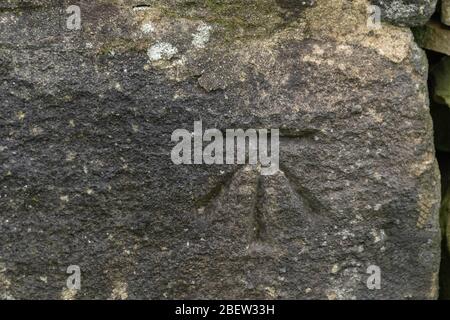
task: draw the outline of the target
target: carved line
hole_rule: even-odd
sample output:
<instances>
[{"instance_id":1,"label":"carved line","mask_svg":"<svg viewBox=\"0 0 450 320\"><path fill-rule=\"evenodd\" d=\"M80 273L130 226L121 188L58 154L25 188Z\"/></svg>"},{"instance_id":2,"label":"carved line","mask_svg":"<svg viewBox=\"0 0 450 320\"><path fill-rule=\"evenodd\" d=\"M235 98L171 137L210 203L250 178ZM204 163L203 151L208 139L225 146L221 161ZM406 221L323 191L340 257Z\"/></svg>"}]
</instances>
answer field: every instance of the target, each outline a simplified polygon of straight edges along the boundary
<instances>
[{"instance_id":1,"label":"carved line","mask_svg":"<svg viewBox=\"0 0 450 320\"><path fill-rule=\"evenodd\" d=\"M214 202L215 199L219 197L223 190L226 190L230 186L232 181L234 177L240 169L241 168L237 168L233 170L224 175L222 179L205 195L204 196L199 198L195 203L198 209L199 208L204 207L206 213L206 209L211 206Z\"/></svg>"},{"instance_id":2,"label":"carved line","mask_svg":"<svg viewBox=\"0 0 450 320\"><path fill-rule=\"evenodd\" d=\"M291 172L285 165L280 164L280 168L284 173L284 175L289 184L291 188L309 209L313 214L313 212L320 213L324 212L324 206L320 202L309 190L304 187L302 182L294 175Z\"/></svg>"},{"instance_id":3,"label":"carved line","mask_svg":"<svg viewBox=\"0 0 450 320\"><path fill-rule=\"evenodd\" d=\"M263 177L259 174L256 179L256 193L255 200L253 208L253 215L254 233L253 242L263 242L266 235L266 226L263 219L264 215L263 216L262 206L263 202L264 190L262 187L262 181Z\"/></svg>"}]
</instances>

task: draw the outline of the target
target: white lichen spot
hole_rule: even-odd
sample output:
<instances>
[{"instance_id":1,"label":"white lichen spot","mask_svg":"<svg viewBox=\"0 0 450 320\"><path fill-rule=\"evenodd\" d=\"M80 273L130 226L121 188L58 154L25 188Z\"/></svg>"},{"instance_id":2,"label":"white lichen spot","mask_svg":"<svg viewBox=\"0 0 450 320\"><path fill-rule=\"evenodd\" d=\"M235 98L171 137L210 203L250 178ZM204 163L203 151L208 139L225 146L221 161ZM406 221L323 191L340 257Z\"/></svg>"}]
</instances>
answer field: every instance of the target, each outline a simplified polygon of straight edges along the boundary
<instances>
[{"instance_id":1,"label":"white lichen spot","mask_svg":"<svg viewBox=\"0 0 450 320\"><path fill-rule=\"evenodd\" d=\"M71 151L67 153L66 157L66 161L70 162L74 160L75 160L76 156L76 153Z\"/></svg>"},{"instance_id":2,"label":"white lichen spot","mask_svg":"<svg viewBox=\"0 0 450 320\"><path fill-rule=\"evenodd\" d=\"M42 282L47 283L48 281L46 276L40 276L39 278Z\"/></svg>"},{"instance_id":3,"label":"white lichen spot","mask_svg":"<svg viewBox=\"0 0 450 320\"><path fill-rule=\"evenodd\" d=\"M348 45L341 45L337 46L337 52L339 52L343 53L348 56L352 55L353 53L352 47Z\"/></svg>"},{"instance_id":4,"label":"white lichen spot","mask_svg":"<svg viewBox=\"0 0 450 320\"><path fill-rule=\"evenodd\" d=\"M339 267L336 263L335 266L334 264L331 270L331 273L334 274L335 274L339 271Z\"/></svg>"},{"instance_id":5,"label":"white lichen spot","mask_svg":"<svg viewBox=\"0 0 450 320\"><path fill-rule=\"evenodd\" d=\"M382 177L380 173L376 172L373 174L373 175L376 180L379 181L383 178Z\"/></svg>"},{"instance_id":6,"label":"white lichen spot","mask_svg":"<svg viewBox=\"0 0 450 320\"><path fill-rule=\"evenodd\" d=\"M302 61L304 62L311 63L318 65L321 65L323 61L323 58L320 57L320 58L316 56L305 55L302 57Z\"/></svg>"},{"instance_id":7,"label":"white lichen spot","mask_svg":"<svg viewBox=\"0 0 450 320\"><path fill-rule=\"evenodd\" d=\"M61 294L61 299L64 300L74 300L78 290L74 289L63 288L63 290Z\"/></svg>"},{"instance_id":8,"label":"white lichen spot","mask_svg":"<svg viewBox=\"0 0 450 320\"><path fill-rule=\"evenodd\" d=\"M374 109L369 109L368 112L369 114L373 119L376 123L381 123L385 120L384 119L381 113L377 113Z\"/></svg>"},{"instance_id":9,"label":"white lichen spot","mask_svg":"<svg viewBox=\"0 0 450 320\"><path fill-rule=\"evenodd\" d=\"M149 34L155 31L155 28L152 23L148 22L146 23L144 23L141 27L141 31L145 34Z\"/></svg>"},{"instance_id":10,"label":"white lichen spot","mask_svg":"<svg viewBox=\"0 0 450 320\"><path fill-rule=\"evenodd\" d=\"M111 295L111 299L116 300L126 300L128 297L127 289L128 287L127 283L126 283L122 281L116 281L113 286L113 289Z\"/></svg>"},{"instance_id":11,"label":"white lichen spot","mask_svg":"<svg viewBox=\"0 0 450 320\"><path fill-rule=\"evenodd\" d=\"M212 27L206 24L202 24L197 28L197 32L192 35L193 36L192 45L197 48L204 48L209 41L210 39L210 32L212 29Z\"/></svg>"},{"instance_id":12,"label":"white lichen spot","mask_svg":"<svg viewBox=\"0 0 450 320\"><path fill-rule=\"evenodd\" d=\"M278 294L276 289L272 287L266 287L265 290L268 296L272 299L273 299L277 298Z\"/></svg>"},{"instance_id":13,"label":"white lichen spot","mask_svg":"<svg viewBox=\"0 0 450 320\"><path fill-rule=\"evenodd\" d=\"M324 49L317 45L314 45L313 48L313 53L316 55L323 55L325 53Z\"/></svg>"},{"instance_id":14,"label":"white lichen spot","mask_svg":"<svg viewBox=\"0 0 450 320\"><path fill-rule=\"evenodd\" d=\"M152 10L150 9L153 7L149 6L145 6L145 5L143 6L137 6L133 8L133 11L137 12L142 11Z\"/></svg>"},{"instance_id":15,"label":"white lichen spot","mask_svg":"<svg viewBox=\"0 0 450 320\"><path fill-rule=\"evenodd\" d=\"M335 300L337 299L337 295L336 292L332 291L327 291L326 294L328 300Z\"/></svg>"},{"instance_id":16,"label":"white lichen spot","mask_svg":"<svg viewBox=\"0 0 450 320\"><path fill-rule=\"evenodd\" d=\"M384 230L382 229L379 231L373 229L371 232L371 234L374 238L374 243L377 243L385 241L386 237L386 234Z\"/></svg>"},{"instance_id":17,"label":"white lichen spot","mask_svg":"<svg viewBox=\"0 0 450 320\"><path fill-rule=\"evenodd\" d=\"M184 55L182 56L181 57L181 58L175 60L173 64L175 66L180 67L185 65L187 61L187 59Z\"/></svg>"},{"instance_id":18,"label":"white lichen spot","mask_svg":"<svg viewBox=\"0 0 450 320\"><path fill-rule=\"evenodd\" d=\"M355 237L355 235L348 230L342 230L337 233L338 236L339 234L342 238L342 240L347 240L347 239Z\"/></svg>"},{"instance_id":19,"label":"white lichen spot","mask_svg":"<svg viewBox=\"0 0 450 320\"><path fill-rule=\"evenodd\" d=\"M150 60L150 61L169 60L178 53L178 49L169 43L165 42L160 42L155 44L148 49L147 54Z\"/></svg>"},{"instance_id":20,"label":"white lichen spot","mask_svg":"<svg viewBox=\"0 0 450 320\"><path fill-rule=\"evenodd\" d=\"M64 196L60 196L60 200L63 202L69 202L69 196L65 195Z\"/></svg>"},{"instance_id":21,"label":"white lichen spot","mask_svg":"<svg viewBox=\"0 0 450 320\"><path fill-rule=\"evenodd\" d=\"M42 134L44 131L43 129L37 126L33 126L30 130L30 131L33 136L37 136Z\"/></svg>"},{"instance_id":22,"label":"white lichen spot","mask_svg":"<svg viewBox=\"0 0 450 320\"><path fill-rule=\"evenodd\" d=\"M0 24L6 24L10 25L12 24L16 24L18 20L17 18L18 16L14 14L5 14L4 16L3 14L1 18L0 16Z\"/></svg>"},{"instance_id":23,"label":"white lichen spot","mask_svg":"<svg viewBox=\"0 0 450 320\"><path fill-rule=\"evenodd\" d=\"M19 111L16 116L18 117L16 118L20 121L22 121L25 117L25 113L21 111Z\"/></svg>"},{"instance_id":24,"label":"white lichen spot","mask_svg":"<svg viewBox=\"0 0 450 320\"><path fill-rule=\"evenodd\" d=\"M5 300L14 300L14 298L11 294L10 292L11 282L3 273L0 273L0 299Z\"/></svg>"},{"instance_id":25,"label":"white lichen spot","mask_svg":"<svg viewBox=\"0 0 450 320\"><path fill-rule=\"evenodd\" d=\"M117 91L122 92L123 90L123 89L120 83L118 83L118 82L114 84L114 87Z\"/></svg>"}]
</instances>

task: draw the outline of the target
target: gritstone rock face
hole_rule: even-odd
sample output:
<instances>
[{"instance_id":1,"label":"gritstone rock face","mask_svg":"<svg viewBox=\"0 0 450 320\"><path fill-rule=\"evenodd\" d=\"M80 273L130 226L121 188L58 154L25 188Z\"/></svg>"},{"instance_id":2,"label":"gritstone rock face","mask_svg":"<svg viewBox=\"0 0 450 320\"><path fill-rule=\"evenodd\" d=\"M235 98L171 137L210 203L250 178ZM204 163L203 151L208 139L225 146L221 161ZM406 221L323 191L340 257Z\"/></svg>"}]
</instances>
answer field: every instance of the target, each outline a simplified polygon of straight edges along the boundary
<instances>
[{"instance_id":1,"label":"gritstone rock face","mask_svg":"<svg viewBox=\"0 0 450 320\"><path fill-rule=\"evenodd\" d=\"M423 53L416 45L409 29L385 25L379 30L367 30L366 1L314 1L291 13L285 1L188 1L78 1L81 12L81 30L67 30L67 7L78 3L31 1L0 1L0 14L0 187L0 295L7 298L287 298L322 299L385 298L436 298L440 250L439 213L439 174L436 165L426 83L427 63ZM170 157L172 132L177 129L192 130L193 123L201 119L206 128L280 128L280 172L271 176L262 176L257 168L248 165L194 166L172 164ZM78 265L81 271L81 290L66 289L67 266ZM368 290L368 266L378 266L381 271L381 290Z\"/></svg>"}]
</instances>

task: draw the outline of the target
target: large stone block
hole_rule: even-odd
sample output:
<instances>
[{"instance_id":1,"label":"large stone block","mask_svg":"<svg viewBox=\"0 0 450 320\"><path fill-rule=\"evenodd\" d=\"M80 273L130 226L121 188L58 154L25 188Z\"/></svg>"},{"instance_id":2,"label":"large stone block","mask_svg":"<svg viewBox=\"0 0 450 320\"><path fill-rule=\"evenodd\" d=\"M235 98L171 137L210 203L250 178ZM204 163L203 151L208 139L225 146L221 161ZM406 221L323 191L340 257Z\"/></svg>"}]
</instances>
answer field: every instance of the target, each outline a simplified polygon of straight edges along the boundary
<instances>
[{"instance_id":1,"label":"large stone block","mask_svg":"<svg viewBox=\"0 0 450 320\"><path fill-rule=\"evenodd\" d=\"M446 25L450 26L450 0L442 0L441 11L441 19L442 23L446 24Z\"/></svg>"},{"instance_id":2,"label":"large stone block","mask_svg":"<svg viewBox=\"0 0 450 320\"><path fill-rule=\"evenodd\" d=\"M386 25L380 30L367 30L366 1L317 1L299 6L288 1L157 1L147 4L118 1L81 1L81 30L66 30L66 4L0 11L0 244L0 294L6 298L239 298L370 299L437 298L440 249L439 208L440 193L427 91L427 64L423 52L415 45L410 30ZM275 175L263 176L257 166L245 165L175 165L171 160L171 134L177 129L193 130L194 121L202 120L204 129L261 128L280 129L280 169ZM78 265L81 269L81 291L66 289L67 266ZM374 265L381 269L381 290L369 290L367 268Z\"/></svg>"},{"instance_id":3,"label":"large stone block","mask_svg":"<svg viewBox=\"0 0 450 320\"><path fill-rule=\"evenodd\" d=\"M441 53L448 55L450 55L450 29L436 21L429 21L426 25L422 27L414 28L414 32L417 42L422 48Z\"/></svg>"},{"instance_id":4,"label":"large stone block","mask_svg":"<svg viewBox=\"0 0 450 320\"><path fill-rule=\"evenodd\" d=\"M382 10L382 15L383 19L397 25L406 26L417 26L425 24L430 19L436 8L437 0L372 0L373 3L379 6Z\"/></svg>"}]
</instances>

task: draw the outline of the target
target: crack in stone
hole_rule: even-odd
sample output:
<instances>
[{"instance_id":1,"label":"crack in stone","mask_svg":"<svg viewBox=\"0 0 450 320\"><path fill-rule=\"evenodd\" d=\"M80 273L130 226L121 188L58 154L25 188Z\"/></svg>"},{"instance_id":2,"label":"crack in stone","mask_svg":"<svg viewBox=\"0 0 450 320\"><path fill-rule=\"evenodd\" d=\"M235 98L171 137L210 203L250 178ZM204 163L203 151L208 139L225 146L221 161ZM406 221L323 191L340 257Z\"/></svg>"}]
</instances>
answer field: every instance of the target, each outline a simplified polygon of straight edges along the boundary
<instances>
[{"instance_id":1,"label":"crack in stone","mask_svg":"<svg viewBox=\"0 0 450 320\"><path fill-rule=\"evenodd\" d=\"M262 181L263 177L259 174L256 179L256 193L254 205L253 210L253 222L254 226L253 229L254 231L253 242L264 242L267 235L266 232L266 226L263 217L264 217L263 210L264 190L262 187Z\"/></svg>"}]
</instances>

